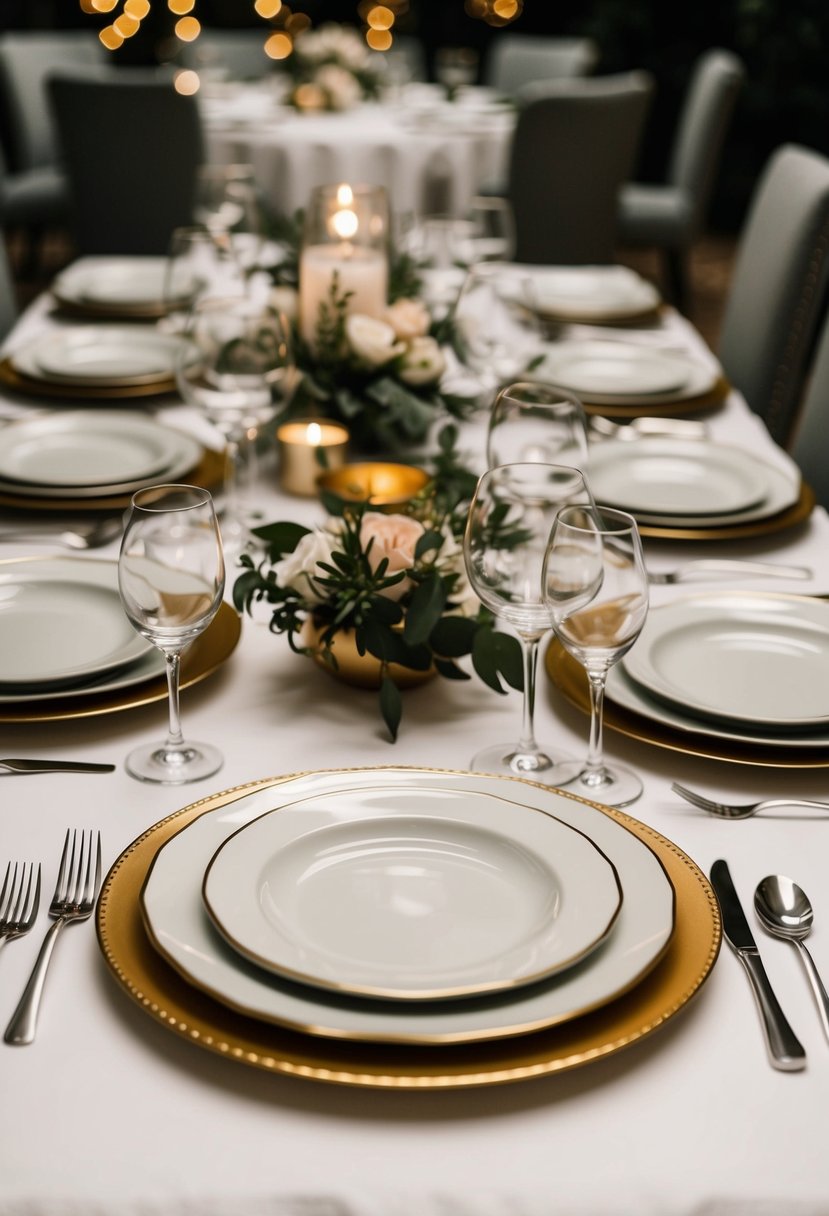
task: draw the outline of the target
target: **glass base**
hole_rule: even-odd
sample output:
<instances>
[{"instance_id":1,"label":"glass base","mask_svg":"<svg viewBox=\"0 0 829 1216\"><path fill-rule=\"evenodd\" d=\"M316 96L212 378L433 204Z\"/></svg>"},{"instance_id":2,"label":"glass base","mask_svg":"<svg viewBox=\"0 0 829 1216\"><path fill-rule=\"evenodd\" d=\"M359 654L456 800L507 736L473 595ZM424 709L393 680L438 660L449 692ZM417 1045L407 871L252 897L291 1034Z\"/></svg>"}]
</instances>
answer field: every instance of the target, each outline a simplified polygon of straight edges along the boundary
<instances>
[{"instance_id":1,"label":"glass base","mask_svg":"<svg viewBox=\"0 0 829 1216\"><path fill-rule=\"evenodd\" d=\"M562 788L590 800L614 807L624 807L636 801L643 792L643 785L640 779L633 771L622 765L613 763L603 765L598 773L582 769L574 779L562 784Z\"/></svg>"},{"instance_id":2,"label":"glass base","mask_svg":"<svg viewBox=\"0 0 829 1216\"><path fill-rule=\"evenodd\" d=\"M565 753L554 750L552 756L546 748L530 753L523 750L515 742L489 746L475 755L470 764L471 771L522 777L542 783L557 786L573 780L579 773L584 763Z\"/></svg>"},{"instance_id":3,"label":"glass base","mask_svg":"<svg viewBox=\"0 0 829 1216\"><path fill-rule=\"evenodd\" d=\"M163 745L146 745L136 749L127 756L124 769L133 777L146 782L173 785L184 784L211 776L221 768L224 762L223 754L211 745L185 741L178 749L168 749Z\"/></svg>"}]
</instances>

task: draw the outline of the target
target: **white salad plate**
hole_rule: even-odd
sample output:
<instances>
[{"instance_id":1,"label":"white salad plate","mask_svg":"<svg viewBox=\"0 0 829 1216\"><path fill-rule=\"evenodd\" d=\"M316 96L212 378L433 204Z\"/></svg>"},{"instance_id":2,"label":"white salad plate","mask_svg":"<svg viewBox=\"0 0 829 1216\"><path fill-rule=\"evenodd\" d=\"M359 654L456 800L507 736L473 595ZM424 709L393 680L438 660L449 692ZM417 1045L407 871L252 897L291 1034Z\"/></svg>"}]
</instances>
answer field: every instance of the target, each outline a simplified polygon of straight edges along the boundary
<instances>
[{"instance_id":1,"label":"white salad plate","mask_svg":"<svg viewBox=\"0 0 829 1216\"><path fill-rule=\"evenodd\" d=\"M685 517L728 516L764 501L768 491L767 467L750 453L738 448L704 441L642 438L633 443L622 440L606 440L591 446L588 466L590 485L596 500L638 514Z\"/></svg>"},{"instance_id":2,"label":"white salad plate","mask_svg":"<svg viewBox=\"0 0 829 1216\"><path fill-rule=\"evenodd\" d=\"M174 481L194 467L202 456L202 448L198 441L151 418L120 410L80 410L44 414L10 423L0 430L0 486L21 493L28 487L40 497L61 497L68 491L81 495L88 489L90 496L129 491L139 488L152 479Z\"/></svg>"},{"instance_id":3,"label":"white salad plate","mask_svg":"<svg viewBox=\"0 0 829 1216\"><path fill-rule=\"evenodd\" d=\"M623 660L627 674L649 692L678 706L684 713L769 728L817 727L829 724L829 602L797 596L754 592L714 592L698 594L652 610L636 645Z\"/></svg>"},{"instance_id":4,"label":"white salad plate","mask_svg":"<svg viewBox=\"0 0 829 1216\"><path fill-rule=\"evenodd\" d=\"M53 284L52 291L58 301L77 306L91 304L99 308L117 311L154 314L167 308L183 306L192 298L197 286L191 278L179 274L168 296L166 287L170 261L165 257L136 256L132 257L93 257L80 259L60 273Z\"/></svg>"},{"instance_id":5,"label":"white salad plate","mask_svg":"<svg viewBox=\"0 0 829 1216\"><path fill-rule=\"evenodd\" d=\"M688 355L656 349L623 340L573 339L547 344L542 362L533 370L532 377L567 388L594 405L626 405L645 396L653 405L666 404L696 397L712 390L721 374L717 368Z\"/></svg>"},{"instance_id":6,"label":"white salad plate","mask_svg":"<svg viewBox=\"0 0 829 1216\"><path fill-rule=\"evenodd\" d=\"M660 293L656 287L634 271L624 266L581 266L577 267L553 266L528 266L523 269L532 284L536 309L545 317L570 321L622 320L655 310L661 302Z\"/></svg>"},{"instance_id":7,"label":"white salad plate","mask_svg":"<svg viewBox=\"0 0 829 1216\"><path fill-rule=\"evenodd\" d=\"M0 633L4 642L0 651L0 685L29 690L55 688L90 680L123 667L142 657L152 647L129 624L112 578L113 563L82 562L78 559L58 559L39 561L13 561L0 565Z\"/></svg>"},{"instance_id":8,"label":"white salad plate","mask_svg":"<svg viewBox=\"0 0 829 1216\"><path fill-rule=\"evenodd\" d=\"M165 844L155 858L142 893L142 913L149 936L163 957L192 984L240 1012L290 1028L326 1037L406 1043L438 1043L493 1039L521 1034L563 1022L598 1007L633 987L658 961L670 941L674 923L674 890L654 852L608 813L553 790L484 775L443 773L403 768L369 776L363 771L337 771L299 776L202 815ZM206 911L200 891L210 859L233 833L265 814L303 802L316 805L327 794L335 798L361 790L393 794L405 791L417 798L420 815L427 814L432 800L450 791L460 793L471 806L483 806L498 798L507 810L518 807L552 815L586 835L604 853L618 873L624 897L611 933L584 961L547 980L488 996L434 1002L380 1001L337 994L282 979L243 959L217 932Z\"/></svg>"},{"instance_id":9,"label":"white salad plate","mask_svg":"<svg viewBox=\"0 0 829 1216\"><path fill-rule=\"evenodd\" d=\"M801 490L801 479L798 469L786 470L777 463L767 462L756 456L754 459L766 482L766 494L760 501L746 508L719 514L702 513L698 515L684 514L680 517L670 513L654 513L636 510L636 518L640 524L669 527L713 527L743 524L770 518L792 507L798 500ZM628 447L633 447L633 443L628 443Z\"/></svg>"},{"instance_id":10,"label":"white salad plate","mask_svg":"<svg viewBox=\"0 0 829 1216\"><path fill-rule=\"evenodd\" d=\"M52 382L94 386L125 387L149 384L171 378L182 349L186 344L179 338L135 325L88 324L43 334L12 354L12 361L17 371L27 376Z\"/></svg>"},{"instance_id":11,"label":"white salad plate","mask_svg":"<svg viewBox=\"0 0 829 1216\"><path fill-rule=\"evenodd\" d=\"M342 791L283 808L241 829L220 847L207 869L202 893L208 913L229 944L250 960L287 978L340 992L398 1000L438 1000L498 991L545 979L584 958L610 933L622 900L616 869L589 838L553 817L482 794L429 789L428 801L419 790L379 788Z\"/></svg>"}]
</instances>

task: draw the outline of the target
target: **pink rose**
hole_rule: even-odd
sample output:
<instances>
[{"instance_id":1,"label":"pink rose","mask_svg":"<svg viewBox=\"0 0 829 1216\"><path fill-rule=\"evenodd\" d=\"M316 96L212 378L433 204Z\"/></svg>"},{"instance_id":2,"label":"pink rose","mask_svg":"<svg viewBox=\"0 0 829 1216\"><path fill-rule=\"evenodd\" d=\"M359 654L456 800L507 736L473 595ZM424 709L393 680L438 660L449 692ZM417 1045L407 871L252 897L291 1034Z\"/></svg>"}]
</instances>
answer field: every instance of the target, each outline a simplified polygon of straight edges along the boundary
<instances>
[{"instance_id":1,"label":"pink rose","mask_svg":"<svg viewBox=\"0 0 829 1216\"><path fill-rule=\"evenodd\" d=\"M424 336L428 333L431 323L431 318L428 310L422 302L416 299L408 298L400 298L387 307L383 315L383 320L392 327L398 340L408 341L412 339Z\"/></svg>"},{"instance_id":2,"label":"pink rose","mask_svg":"<svg viewBox=\"0 0 829 1216\"><path fill-rule=\"evenodd\" d=\"M404 515L375 512L366 512L361 520L360 542L365 551L372 541L368 556L372 570L376 570L383 558L388 559L387 576L412 567L416 544L425 531L421 523ZM411 580L407 578L381 592L385 597L398 601L411 585Z\"/></svg>"}]
</instances>

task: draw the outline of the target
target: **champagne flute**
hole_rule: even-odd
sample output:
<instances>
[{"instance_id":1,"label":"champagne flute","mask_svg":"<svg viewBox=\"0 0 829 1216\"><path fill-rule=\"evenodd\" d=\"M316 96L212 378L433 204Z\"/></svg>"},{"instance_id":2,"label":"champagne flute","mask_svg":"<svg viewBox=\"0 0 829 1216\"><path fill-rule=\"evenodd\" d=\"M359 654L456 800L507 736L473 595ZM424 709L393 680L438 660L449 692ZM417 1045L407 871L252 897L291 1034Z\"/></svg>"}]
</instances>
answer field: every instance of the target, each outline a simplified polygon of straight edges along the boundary
<instances>
[{"instance_id":1,"label":"champagne flute","mask_svg":"<svg viewBox=\"0 0 829 1216\"><path fill-rule=\"evenodd\" d=\"M635 520L627 513L600 506L589 512L581 508L568 506L559 511L552 529L543 566L543 595L556 635L566 651L586 669L590 688L591 722L587 759L575 779L565 784L568 789L613 806L627 806L642 794L641 779L625 766L604 760L602 734L604 693L608 670L633 646L644 625L648 609L648 582L640 536Z\"/></svg>"},{"instance_id":2,"label":"champagne flute","mask_svg":"<svg viewBox=\"0 0 829 1216\"><path fill-rule=\"evenodd\" d=\"M181 784L210 776L223 765L222 752L210 745L185 741L182 734L179 707L179 674L182 649L204 631L220 607L225 585L225 571L221 542L211 495L207 490L187 485L160 485L139 490L132 498L118 561L119 592L128 620L137 631L165 654L168 686L169 728L165 743L145 745L128 754L126 770L140 780L165 784Z\"/></svg>"},{"instance_id":3,"label":"champagne flute","mask_svg":"<svg viewBox=\"0 0 829 1216\"><path fill-rule=\"evenodd\" d=\"M257 469L256 442L260 428L272 419L290 398L297 378L288 320L264 298L246 295L203 299L196 302L187 332L192 344L182 352L176 370L177 385L184 400L198 408L224 436L227 454L222 534L227 550L240 550L247 542L249 534L239 499L237 474L244 469L251 492L255 491Z\"/></svg>"},{"instance_id":4,"label":"champagne flute","mask_svg":"<svg viewBox=\"0 0 829 1216\"><path fill-rule=\"evenodd\" d=\"M476 771L527 776L557 785L578 773L579 763L536 742L534 731L534 705L539 641L551 628L550 614L542 597L542 566L552 525L559 509L566 504L581 504L583 508L592 506L593 500L582 472L572 467L534 462L499 466L486 472L479 480L470 507L464 539L464 555L469 582L485 606L511 625L521 641L524 663L523 723L519 742L490 745L475 756L470 766Z\"/></svg>"},{"instance_id":5,"label":"champagne flute","mask_svg":"<svg viewBox=\"0 0 829 1216\"><path fill-rule=\"evenodd\" d=\"M487 461L489 468L502 464L524 462L563 463L584 469L588 455L587 421L584 409L577 397L567 391L545 383L520 381L506 386L499 392L491 409L487 438Z\"/></svg>"}]
</instances>

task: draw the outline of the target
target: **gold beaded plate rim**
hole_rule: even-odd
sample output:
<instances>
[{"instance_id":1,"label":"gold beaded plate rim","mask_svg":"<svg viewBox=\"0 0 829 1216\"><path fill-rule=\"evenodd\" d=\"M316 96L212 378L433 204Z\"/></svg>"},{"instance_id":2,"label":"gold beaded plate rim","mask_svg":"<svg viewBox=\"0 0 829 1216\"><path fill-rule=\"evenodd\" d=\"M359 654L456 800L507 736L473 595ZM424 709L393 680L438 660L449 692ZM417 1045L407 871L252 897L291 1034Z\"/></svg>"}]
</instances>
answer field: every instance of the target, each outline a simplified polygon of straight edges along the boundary
<instances>
[{"instance_id":1,"label":"gold beaded plate rim","mask_svg":"<svg viewBox=\"0 0 829 1216\"><path fill-rule=\"evenodd\" d=\"M116 859L103 885L95 921L99 944L109 970L125 994L156 1022L178 1036L210 1052L268 1072L349 1086L411 1090L460 1088L509 1083L567 1071L608 1056L650 1036L682 1010L700 990L714 966L722 940L718 904L706 876L686 853L652 828L615 809L587 803L616 820L654 851L675 891L676 927L663 957L638 984L618 998L584 1016L539 1032L481 1043L416 1046L333 1040L282 1028L229 1009L190 985L154 950L145 930L140 909L140 892L155 855L170 838L202 814L263 789L309 774L294 773L251 783L209 796L176 812L146 830ZM422 773L452 772L412 766L383 766L338 771L381 773L392 767ZM524 779L503 777L506 782Z\"/></svg>"}]
</instances>

